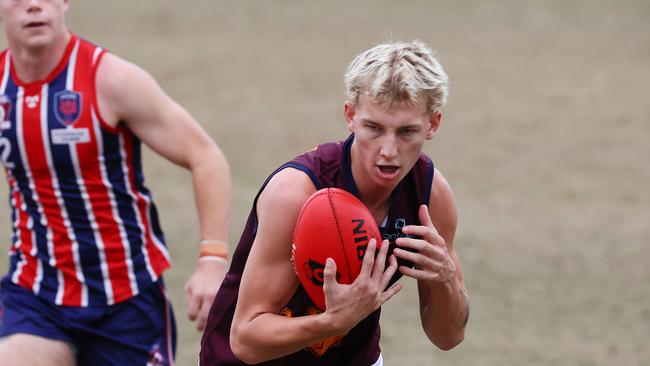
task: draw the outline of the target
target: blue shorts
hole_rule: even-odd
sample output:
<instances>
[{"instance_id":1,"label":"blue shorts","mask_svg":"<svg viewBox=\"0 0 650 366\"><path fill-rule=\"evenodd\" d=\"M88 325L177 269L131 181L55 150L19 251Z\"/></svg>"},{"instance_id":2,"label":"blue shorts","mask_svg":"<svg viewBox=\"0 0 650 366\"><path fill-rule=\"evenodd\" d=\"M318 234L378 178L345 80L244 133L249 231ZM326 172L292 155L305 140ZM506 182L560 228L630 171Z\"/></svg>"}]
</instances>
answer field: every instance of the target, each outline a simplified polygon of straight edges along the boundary
<instances>
[{"instance_id":1,"label":"blue shorts","mask_svg":"<svg viewBox=\"0 0 650 366\"><path fill-rule=\"evenodd\" d=\"M0 285L0 337L18 333L25 333L63 341L69 344L74 348L78 365L151 365L156 366L173 365L176 342L176 330L171 305L166 296L162 281L155 283L130 300L110 306L94 307L74 307L53 305L5 278Z\"/></svg>"}]
</instances>

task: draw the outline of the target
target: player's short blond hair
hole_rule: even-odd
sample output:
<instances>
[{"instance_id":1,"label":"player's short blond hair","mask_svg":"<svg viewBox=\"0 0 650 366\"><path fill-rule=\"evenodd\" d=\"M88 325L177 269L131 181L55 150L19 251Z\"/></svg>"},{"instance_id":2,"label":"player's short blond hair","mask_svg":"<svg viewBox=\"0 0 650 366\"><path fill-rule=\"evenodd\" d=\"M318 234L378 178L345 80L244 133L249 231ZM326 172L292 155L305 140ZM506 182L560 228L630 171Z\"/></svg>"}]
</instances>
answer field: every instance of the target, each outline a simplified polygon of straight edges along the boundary
<instances>
[{"instance_id":1,"label":"player's short blond hair","mask_svg":"<svg viewBox=\"0 0 650 366\"><path fill-rule=\"evenodd\" d=\"M406 103L415 105L422 101L426 104L427 111L431 114L440 110L446 103L449 90L447 75L431 50L422 42L417 40L410 42L397 42L380 44L358 55L350 64L345 75L345 83L348 100L357 106L360 94L366 94L379 104L390 106L396 103Z\"/></svg>"}]
</instances>

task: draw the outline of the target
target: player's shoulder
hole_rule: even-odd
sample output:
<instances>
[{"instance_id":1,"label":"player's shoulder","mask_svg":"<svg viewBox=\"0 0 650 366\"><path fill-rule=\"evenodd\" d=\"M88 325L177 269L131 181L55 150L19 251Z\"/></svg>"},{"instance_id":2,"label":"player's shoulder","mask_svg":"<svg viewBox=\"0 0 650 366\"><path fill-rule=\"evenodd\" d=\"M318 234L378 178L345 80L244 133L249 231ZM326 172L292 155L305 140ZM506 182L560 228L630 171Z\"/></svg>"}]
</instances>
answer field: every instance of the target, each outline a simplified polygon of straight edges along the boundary
<instances>
[{"instance_id":1,"label":"player's shoulder","mask_svg":"<svg viewBox=\"0 0 650 366\"><path fill-rule=\"evenodd\" d=\"M263 191L263 195L269 196L286 201L303 201L316 190L309 176L304 171L291 167L287 167L282 169L272 176Z\"/></svg>"},{"instance_id":2,"label":"player's shoulder","mask_svg":"<svg viewBox=\"0 0 650 366\"><path fill-rule=\"evenodd\" d=\"M457 221L457 211L455 199L451 186L441 171L435 168L435 170L431 187L431 193L429 203L429 211L436 227L446 228L446 231L454 232Z\"/></svg>"},{"instance_id":3,"label":"player's shoulder","mask_svg":"<svg viewBox=\"0 0 650 366\"><path fill-rule=\"evenodd\" d=\"M97 73L98 86L101 81L101 84L108 87L119 86L123 87L126 84L131 84L138 81L150 78L150 76L148 72L139 66L120 57L112 53L106 52L98 66Z\"/></svg>"},{"instance_id":4,"label":"player's shoulder","mask_svg":"<svg viewBox=\"0 0 650 366\"><path fill-rule=\"evenodd\" d=\"M427 164L432 164L432 160L425 152L421 152L418 159L416 163Z\"/></svg>"},{"instance_id":5,"label":"player's shoulder","mask_svg":"<svg viewBox=\"0 0 650 366\"><path fill-rule=\"evenodd\" d=\"M264 190L278 194L290 196L296 193L311 191L311 193L315 192L314 185L308 175L304 171L289 166L279 171L272 176Z\"/></svg>"},{"instance_id":6,"label":"player's shoulder","mask_svg":"<svg viewBox=\"0 0 650 366\"><path fill-rule=\"evenodd\" d=\"M133 115L137 115L143 106L151 106L156 101L155 97L160 89L157 83L149 73L137 65L111 53L106 53L97 68L95 85L102 114L110 120L130 120Z\"/></svg>"},{"instance_id":7,"label":"player's shoulder","mask_svg":"<svg viewBox=\"0 0 650 366\"><path fill-rule=\"evenodd\" d=\"M336 162L340 162L340 156L343 149L344 141L331 141L329 142L321 143L317 145L300 156L298 158L314 161L314 160L323 161L327 161L331 160Z\"/></svg>"},{"instance_id":8,"label":"player's shoulder","mask_svg":"<svg viewBox=\"0 0 650 366\"><path fill-rule=\"evenodd\" d=\"M442 199L453 199L453 193L450 185L448 181L441 171L437 168L433 168L434 170L431 187L431 201L438 201Z\"/></svg>"}]
</instances>

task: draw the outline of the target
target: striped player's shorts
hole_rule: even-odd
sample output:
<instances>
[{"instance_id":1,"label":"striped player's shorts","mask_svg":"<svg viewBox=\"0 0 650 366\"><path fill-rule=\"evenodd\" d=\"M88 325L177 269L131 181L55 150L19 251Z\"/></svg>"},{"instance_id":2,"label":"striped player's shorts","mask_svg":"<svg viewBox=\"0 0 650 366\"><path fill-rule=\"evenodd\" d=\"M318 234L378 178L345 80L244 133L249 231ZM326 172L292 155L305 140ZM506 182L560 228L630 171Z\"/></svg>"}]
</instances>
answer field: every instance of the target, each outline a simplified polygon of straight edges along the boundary
<instances>
[{"instance_id":1,"label":"striped player's shorts","mask_svg":"<svg viewBox=\"0 0 650 366\"><path fill-rule=\"evenodd\" d=\"M111 306L75 307L53 305L5 278L0 285L0 337L21 333L25 333L63 341L69 344L76 354L77 365L151 365L158 366L173 365L176 342L176 328L170 302L167 298L162 280L153 284L131 299Z\"/></svg>"}]
</instances>

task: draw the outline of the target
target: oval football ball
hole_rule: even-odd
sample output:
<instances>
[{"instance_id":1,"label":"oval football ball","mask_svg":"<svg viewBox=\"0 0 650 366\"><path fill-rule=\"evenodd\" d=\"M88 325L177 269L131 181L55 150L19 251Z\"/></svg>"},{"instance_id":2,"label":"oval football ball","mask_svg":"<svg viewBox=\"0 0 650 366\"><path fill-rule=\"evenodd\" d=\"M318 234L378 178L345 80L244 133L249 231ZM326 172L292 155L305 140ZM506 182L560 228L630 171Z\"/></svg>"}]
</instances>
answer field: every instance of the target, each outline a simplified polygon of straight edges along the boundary
<instances>
[{"instance_id":1,"label":"oval football ball","mask_svg":"<svg viewBox=\"0 0 650 366\"><path fill-rule=\"evenodd\" d=\"M323 290L324 270L327 258L332 258L336 262L337 272L336 276L338 283L349 284L355 280L359 273L365 252L370 239L376 238L378 248L381 244L381 236L375 220L365 205L353 195L341 189L335 188L324 188L311 195L303 206L295 227L292 249L292 258L297 276L305 290L312 300L321 310L325 310L325 302Z\"/></svg>"}]
</instances>

